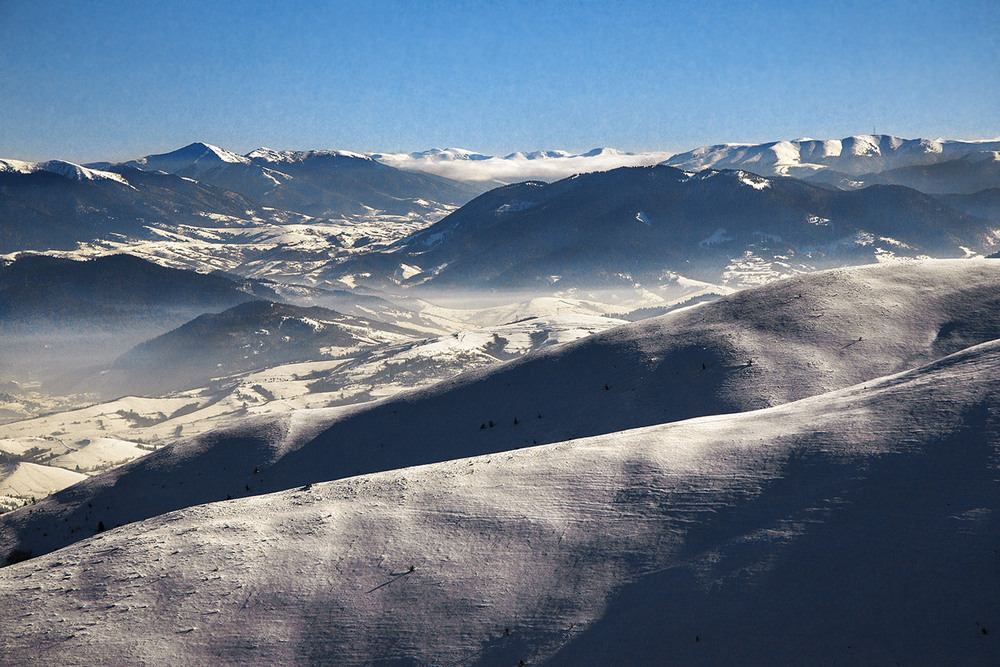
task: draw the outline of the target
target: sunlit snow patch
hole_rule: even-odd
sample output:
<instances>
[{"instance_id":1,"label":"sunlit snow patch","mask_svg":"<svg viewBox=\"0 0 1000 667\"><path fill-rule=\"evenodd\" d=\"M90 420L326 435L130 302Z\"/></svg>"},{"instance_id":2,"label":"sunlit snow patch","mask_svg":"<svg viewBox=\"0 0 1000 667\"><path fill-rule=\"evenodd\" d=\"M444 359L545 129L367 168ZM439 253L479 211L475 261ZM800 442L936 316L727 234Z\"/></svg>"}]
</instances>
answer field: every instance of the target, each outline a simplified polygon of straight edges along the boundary
<instances>
[{"instance_id":1,"label":"sunlit snow patch","mask_svg":"<svg viewBox=\"0 0 1000 667\"><path fill-rule=\"evenodd\" d=\"M742 183L751 187L757 190L762 190L770 187L770 183L767 179L745 172L738 172L738 180Z\"/></svg>"},{"instance_id":2,"label":"sunlit snow patch","mask_svg":"<svg viewBox=\"0 0 1000 667\"><path fill-rule=\"evenodd\" d=\"M424 271L419 267L406 264L400 264L400 272L402 279L406 280L422 273Z\"/></svg>"}]
</instances>

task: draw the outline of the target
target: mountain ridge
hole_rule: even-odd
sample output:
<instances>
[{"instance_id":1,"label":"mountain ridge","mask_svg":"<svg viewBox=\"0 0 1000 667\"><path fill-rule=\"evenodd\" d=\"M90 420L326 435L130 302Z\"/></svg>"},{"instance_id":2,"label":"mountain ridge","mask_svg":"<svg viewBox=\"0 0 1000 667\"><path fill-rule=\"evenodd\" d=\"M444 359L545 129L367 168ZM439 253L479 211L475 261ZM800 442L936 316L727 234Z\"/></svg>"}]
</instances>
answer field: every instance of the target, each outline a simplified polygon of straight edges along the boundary
<instances>
[{"instance_id":1,"label":"mountain ridge","mask_svg":"<svg viewBox=\"0 0 1000 667\"><path fill-rule=\"evenodd\" d=\"M326 272L331 279L348 279L382 288L397 284L429 291L473 286L488 289L551 289L605 285L657 284L665 270L708 282L739 286L743 280L758 280L759 272L771 278L846 264L861 264L896 257L963 257L992 248L996 224L946 207L941 200L901 186L877 185L857 191L838 191L790 178L766 178L739 170L685 172L665 164L578 175L549 184L530 181L489 191L437 222L395 243L388 250L331 263ZM411 268L401 281L397 277L401 264Z\"/></svg>"},{"instance_id":2,"label":"mountain ridge","mask_svg":"<svg viewBox=\"0 0 1000 667\"><path fill-rule=\"evenodd\" d=\"M1000 345L991 341L911 371L760 411L710 417L306 486L273 494L194 507L90 537L64 550L0 570L0 593L9 612L8 651L18 658L101 660L109 649L130 662L267 660L275 665L317 661L351 665L379 660L421 664L577 664L594 660L731 662L755 656L842 664L960 660L968 664L989 664L997 644L990 631L998 614L995 566L998 419L994 410L1000 378Z\"/></svg>"},{"instance_id":3,"label":"mountain ridge","mask_svg":"<svg viewBox=\"0 0 1000 667\"><path fill-rule=\"evenodd\" d=\"M842 388L923 364L1000 336L999 269L996 260L935 260L926 262L841 269L797 277L641 322L624 325L576 341L455 377L433 386L367 405L297 412L281 418L259 419L163 448L150 456L86 481L27 508L0 515L0 554L16 549L42 554L75 541L88 524L88 505L111 508L104 513L108 525L131 522L190 505L282 489L358 474L500 451L707 415L763 408ZM198 477L198 470L215 470L211 480Z\"/></svg>"}]
</instances>

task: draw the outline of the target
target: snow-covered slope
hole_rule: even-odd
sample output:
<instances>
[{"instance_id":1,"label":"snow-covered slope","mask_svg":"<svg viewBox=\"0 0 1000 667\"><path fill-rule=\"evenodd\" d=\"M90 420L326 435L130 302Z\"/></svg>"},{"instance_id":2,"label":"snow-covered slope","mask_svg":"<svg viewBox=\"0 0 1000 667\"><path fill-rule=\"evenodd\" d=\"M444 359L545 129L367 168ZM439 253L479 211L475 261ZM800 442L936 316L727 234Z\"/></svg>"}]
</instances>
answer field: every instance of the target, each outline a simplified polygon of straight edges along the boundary
<instances>
[{"instance_id":1,"label":"snow-covered slope","mask_svg":"<svg viewBox=\"0 0 1000 667\"><path fill-rule=\"evenodd\" d=\"M177 150L163 154L150 155L131 161L125 164L149 171L162 171L168 173L181 173L185 176L196 177L208 171L232 164L242 164L247 165L252 162L248 157L244 157L213 145L200 142L196 142Z\"/></svg>"},{"instance_id":2,"label":"snow-covered slope","mask_svg":"<svg viewBox=\"0 0 1000 667\"><path fill-rule=\"evenodd\" d=\"M738 288L817 269L917 257L959 257L991 251L998 241L997 224L948 208L938 199L904 187L880 186L846 192L787 178L764 178L745 171L686 172L664 165L578 175L552 184L529 182L498 188L481 195L447 217L381 251L331 261L326 274L331 279L366 275L359 282L374 288L417 287L422 291L483 289L543 291L573 287L658 286L675 275Z\"/></svg>"},{"instance_id":3,"label":"snow-covered slope","mask_svg":"<svg viewBox=\"0 0 1000 667\"><path fill-rule=\"evenodd\" d=\"M271 491L363 473L553 442L707 415L767 407L840 388L914 367L1000 335L1000 261L956 260L858 267L806 275L608 331L367 406L301 411L286 417L249 420L239 426L166 447L148 457L51 496L28 511L20 510L0 516L0 554L16 548L41 554L73 542L90 526L88 504L104 508L105 525L123 524L203 502Z\"/></svg>"},{"instance_id":4,"label":"snow-covered slope","mask_svg":"<svg viewBox=\"0 0 1000 667\"><path fill-rule=\"evenodd\" d=\"M206 386L158 397L125 396L116 400L68 410L49 409L41 416L0 424L0 459L13 463L25 462L60 467L90 474L113 468L152 452L159 446L253 418L286 415L295 410L346 406L385 398L410 389L427 386L474 368L481 368L546 347L566 343L621 324L622 320L583 315L558 315L499 326L468 330L442 337L351 349L337 348L320 350L315 361L277 365L264 370L220 378L223 368L203 361L204 373L215 378ZM13 495L0 503L4 509L18 507L78 481L67 477L66 483L24 496ZM188 366L201 353L195 340L189 340ZM165 382L177 374L176 368L159 368ZM0 485L6 474L0 471Z\"/></svg>"},{"instance_id":5,"label":"snow-covered slope","mask_svg":"<svg viewBox=\"0 0 1000 667\"><path fill-rule=\"evenodd\" d=\"M1000 141L962 141L939 139L905 139L888 135L858 135L838 140L824 140L804 139L757 144L723 144L702 147L670 157L665 163L685 170L722 169L742 169L766 176L780 175L809 178L826 169L853 175L865 174L914 165L926 165L956 159L973 152L1000 150Z\"/></svg>"},{"instance_id":6,"label":"snow-covered slope","mask_svg":"<svg viewBox=\"0 0 1000 667\"><path fill-rule=\"evenodd\" d=\"M0 173L4 172L22 174L29 174L39 172L47 172L56 174L75 181L91 181L108 180L117 182L125 185L129 185L128 181L121 175L116 173L88 168L74 163L58 160L52 160L36 163L13 160L0 159Z\"/></svg>"},{"instance_id":7,"label":"snow-covered slope","mask_svg":"<svg viewBox=\"0 0 1000 667\"><path fill-rule=\"evenodd\" d=\"M118 466L148 454L154 447L143 447L131 442L102 437L74 441L48 435L44 437L0 438L0 510L5 511L22 506L81 481L87 477Z\"/></svg>"},{"instance_id":8,"label":"snow-covered slope","mask_svg":"<svg viewBox=\"0 0 1000 667\"><path fill-rule=\"evenodd\" d=\"M140 344L122 354L108 370L93 378L90 388L112 398L129 393L157 395L207 384L209 380L293 362L342 357L388 342L401 342L420 337L418 332L370 319L347 315L320 307L306 308L262 300L244 303L219 313L205 313L175 329Z\"/></svg>"},{"instance_id":9,"label":"snow-covered slope","mask_svg":"<svg viewBox=\"0 0 1000 667\"><path fill-rule=\"evenodd\" d=\"M7 497L43 497L55 491L71 485L86 478L83 474L56 467L42 465L26 462L20 462L5 470L6 466L0 466L0 498Z\"/></svg>"},{"instance_id":10,"label":"snow-covered slope","mask_svg":"<svg viewBox=\"0 0 1000 667\"><path fill-rule=\"evenodd\" d=\"M0 570L5 659L17 663L144 663L507 664L994 664L999 650L1000 580L997 575L1000 347L991 342L904 374L759 412L713 417L313 485L272 495L195 507L98 535L59 552ZM91 532L108 512L97 504L88 515Z\"/></svg>"},{"instance_id":11,"label":"snow-covered slope","mask_svg":"<svg viewBox=\"0 0 1000 667\"><path fill-rule=\"evenodd\" d=\"M605 171L624 166L645 166L660 163L672 155L664 152L630 153L608 148L596 148L583 154L573 154L560 150L517 152L504 156L490 156L463 149L450 148L408 153L374 153L370 156L385 164L404 170L430 173L461 181L511 183L531 180L554 181L579 173Z\"/></svg>"},{"instance_id":12,"label":"snow-covered slope","mask_svg":"<svg viewBox=\"0 0 1000 667\"><path fill-rule=\"evenodd\" d=\"M260 148L244 156L204 143L195 143L167 154L148 156L125 164L145 170L161 171L196 180L239 193L260 205L323 218L335 218L378 210L393 215L424 215L444 205L461 205L483 190L429 174L405 172L378 162L367 156L346 151L282 151Z\"/></svg>"},{"instance_id":13,"label":"snow-covered slope","mask_svg":"<svg viewBox=\"0 0 1000 667\"><path fill-rule=\"evenodd\" d=\"M985 190L1000 188L1000 151L990 150L970 153L959 158L927 165L913 165L871 174L847 177L839 180L825 179L843 188L864 187L874 184L898 184L932 194L972 194Z\"/></svg>"}]
</instances>

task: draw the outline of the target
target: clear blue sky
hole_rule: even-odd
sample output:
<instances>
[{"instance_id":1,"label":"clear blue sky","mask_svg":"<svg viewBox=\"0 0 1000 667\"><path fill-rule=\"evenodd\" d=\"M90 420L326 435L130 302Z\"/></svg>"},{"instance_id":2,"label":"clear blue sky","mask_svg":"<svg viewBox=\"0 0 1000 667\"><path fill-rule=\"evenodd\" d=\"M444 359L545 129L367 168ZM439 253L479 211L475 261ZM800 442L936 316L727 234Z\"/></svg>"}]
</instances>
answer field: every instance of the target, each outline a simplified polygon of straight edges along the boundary
<instances>
[{"instance_id":1,"label":"clear blue sky","mask_svg":"<svg viewBox=\"0 0 1000 667\"><path fill-rule=\"evenodd\" d=\"M544 148L586 149L606 145L628 150L684 150L707 143L841 137L873 130L908 137L992 138L1000 135L1000 6L995 0L819 2L679 1L478 2L418 0L407 2L257 2L0 0L0 158L88 160L128 158L170 150L200 139L243 153L261 145L282 149L338 148L362 151L408 151L453 145L493 153Z\"/></svg>"}]
</instances>

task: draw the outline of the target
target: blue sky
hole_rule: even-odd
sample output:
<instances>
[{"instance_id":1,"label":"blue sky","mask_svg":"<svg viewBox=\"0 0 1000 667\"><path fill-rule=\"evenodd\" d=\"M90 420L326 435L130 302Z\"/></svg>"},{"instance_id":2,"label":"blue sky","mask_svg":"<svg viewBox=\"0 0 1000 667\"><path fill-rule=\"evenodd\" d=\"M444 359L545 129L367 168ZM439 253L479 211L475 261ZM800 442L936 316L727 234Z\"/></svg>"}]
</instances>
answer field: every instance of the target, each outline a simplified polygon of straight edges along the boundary
<instances>
[{"instance_id":1,"label":"blue sky","mask_svg":"<svg viewBox=\"0 0 1000 667\"><path fill-rule=\"evenodd\" d=\"M261 145L282 149L335 148L363 151L410 151L452 145L493 153L550 148L580 150L607 145L627 150L681 150L717 142L840 137L873 131L909 137L992 138L1000 135L1000 2L975 0L942 2L757 2L741 1L465 2L461 1L359 2L61 2L0 0L0 157L34 160L58 158L80 161L127 158L170 150L200 139L243 153Z\"/></svg>"}]
</instances>

